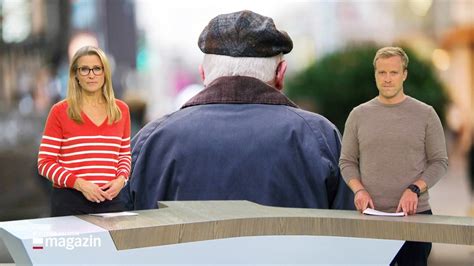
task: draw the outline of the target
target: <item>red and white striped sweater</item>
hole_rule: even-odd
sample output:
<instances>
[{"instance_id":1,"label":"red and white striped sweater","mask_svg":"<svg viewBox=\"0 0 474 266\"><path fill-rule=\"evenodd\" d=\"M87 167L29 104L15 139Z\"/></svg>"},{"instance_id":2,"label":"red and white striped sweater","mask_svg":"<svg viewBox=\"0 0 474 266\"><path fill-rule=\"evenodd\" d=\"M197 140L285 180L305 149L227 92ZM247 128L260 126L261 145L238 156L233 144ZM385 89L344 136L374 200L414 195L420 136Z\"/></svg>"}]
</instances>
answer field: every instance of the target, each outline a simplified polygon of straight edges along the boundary
<instances>
[{"instance_id":1,"label":"red and white striped sweater","mask_svg":"<svg viewBox=\"0 0 474 266\"><path fill-rule=\"evenodd\" d=\"M63 187L72 188L77 178L82 178L101 186L121 175L128 179L131 167L130 138L130 116L128 106L120 100L115 100L122 113L122 120L109 125L107 119L98 127L82 112L83 124L76 123L67 116L67 101L61 101L53 106L46 122L45 128L38 155L38 170L40 174L53 182L54 187Z\"/></svg>"}]
</instances>

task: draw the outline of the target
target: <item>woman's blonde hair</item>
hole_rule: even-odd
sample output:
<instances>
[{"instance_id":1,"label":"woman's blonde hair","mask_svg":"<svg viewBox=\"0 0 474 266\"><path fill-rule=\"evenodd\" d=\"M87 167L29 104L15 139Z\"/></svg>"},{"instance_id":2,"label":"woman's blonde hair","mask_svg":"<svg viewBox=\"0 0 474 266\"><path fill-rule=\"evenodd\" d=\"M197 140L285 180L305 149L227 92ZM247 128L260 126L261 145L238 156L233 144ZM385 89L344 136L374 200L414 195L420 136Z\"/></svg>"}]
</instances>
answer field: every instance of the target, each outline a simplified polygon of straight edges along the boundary
<instances>
[{"instance_id":1,"label":"woman's blonde hair","mask_svg":"<svg viewBox=\"0 0 474 266\"><path fill-rule=\"evenodd\" d=\"M77 79L78 60L83 56L90 55L94 55L98 56L103 66L104 84L102 88L102 93L106 101L106 108L108 120L108 125L118 121L123 117L120 108L116 105L112 84L110 64L104 52L99 48L91 46L84 46L77 51L72 58L69 70L69 77L67 95L66 100L68 104L67 115L74 121L78 123L84 123L81 114L81 107L83 99L83 91Z\"/></svg>"}]
</instances>

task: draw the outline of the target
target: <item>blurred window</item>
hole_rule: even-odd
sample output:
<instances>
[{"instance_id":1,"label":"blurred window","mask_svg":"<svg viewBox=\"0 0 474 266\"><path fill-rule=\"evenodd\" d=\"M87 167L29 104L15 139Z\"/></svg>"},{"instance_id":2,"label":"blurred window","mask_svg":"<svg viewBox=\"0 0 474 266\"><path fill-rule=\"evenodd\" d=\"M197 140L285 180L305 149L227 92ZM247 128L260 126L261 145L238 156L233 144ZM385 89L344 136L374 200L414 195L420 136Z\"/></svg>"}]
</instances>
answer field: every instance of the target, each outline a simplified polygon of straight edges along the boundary
<instances>
[{"instance_id":1,"label":"blurred window","mask_svg":"<svg viewBox=\"0 0 474 266\"><path fill-rule=\"evenodd\" d=\"M28 38L31 32L31 2L27 0L3 0L1 4L1 11L2 23L0 24L2 28L2 38L3 42L8 43L16 43L21 42Z\"/></svg>"},{"instance_id":2,"label":"blurred window","mask_svg":"<svg viewBox=\"0 0 474 266\"><path fill-rule=\"evenodd\" d=\"M94 0L76 0L71 2L71 17L72 15L71 22L73 28L82 30L93 29L97 27L96 1Z\"/></svg>"}]
</instances>

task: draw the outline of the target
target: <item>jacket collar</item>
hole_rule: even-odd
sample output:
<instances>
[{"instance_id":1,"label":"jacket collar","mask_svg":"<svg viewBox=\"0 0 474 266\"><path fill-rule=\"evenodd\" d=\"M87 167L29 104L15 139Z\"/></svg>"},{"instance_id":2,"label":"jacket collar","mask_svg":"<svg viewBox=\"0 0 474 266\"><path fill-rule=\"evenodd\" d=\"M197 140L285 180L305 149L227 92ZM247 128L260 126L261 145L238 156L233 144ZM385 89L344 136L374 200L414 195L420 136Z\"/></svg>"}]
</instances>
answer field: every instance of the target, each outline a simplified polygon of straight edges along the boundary
<instances>
[{"instance_id":1,"label":"jacket collar","mask_svg":"<svg viewBox=\"0 0 474 266\"><path fill-rule=\"evenodd\" d=\"M211 83L203 90L183 105L181 109L188 107L197 105L212 104L259 104L284 105L298 108L298 106L277 90L269 85L255 78L243 76L234 76L230 77L222 77L215 80Z\"/></svg>"}]
</instances>

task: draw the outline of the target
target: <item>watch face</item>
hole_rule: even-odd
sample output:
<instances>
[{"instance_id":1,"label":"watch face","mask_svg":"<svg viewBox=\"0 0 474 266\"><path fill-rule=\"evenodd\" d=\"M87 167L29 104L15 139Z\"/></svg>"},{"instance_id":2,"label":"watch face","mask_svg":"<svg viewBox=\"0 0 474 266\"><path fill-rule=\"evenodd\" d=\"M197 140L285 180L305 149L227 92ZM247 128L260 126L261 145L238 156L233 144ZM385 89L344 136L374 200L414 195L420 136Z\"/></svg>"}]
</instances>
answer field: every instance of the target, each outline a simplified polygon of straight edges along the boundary
<instances>
[{"instance_id":1,"label":"watch face","mask_svg":"<svg viewBox=\"0 0 474 266\"><path fill-rule=\"evenodd\" d=\"M413 192L417 194L418 198L420 195L420 188L417 186L413 184L412 184L408 186L408 190L409 189Z\"/></svg>"}]
</instances>

